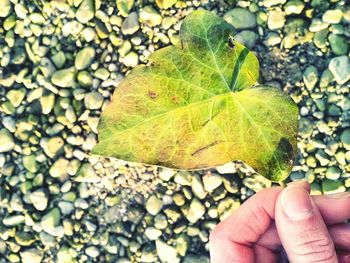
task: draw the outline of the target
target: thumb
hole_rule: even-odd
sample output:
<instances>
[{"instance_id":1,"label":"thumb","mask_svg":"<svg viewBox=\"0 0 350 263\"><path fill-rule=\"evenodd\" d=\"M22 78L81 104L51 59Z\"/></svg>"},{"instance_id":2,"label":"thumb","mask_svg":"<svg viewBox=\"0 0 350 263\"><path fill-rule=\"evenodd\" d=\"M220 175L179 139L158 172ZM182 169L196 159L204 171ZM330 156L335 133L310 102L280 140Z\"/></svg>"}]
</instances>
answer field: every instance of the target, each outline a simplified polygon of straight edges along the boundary
<instances>
[{"instance_id":1,"label":"thumb","mask_svg":"<svg viewBox=\"0 0 350 263\"><path fill-rule=\"evenodd\" d=\"M313 202L308 192L298 184L291 184L281 192L276 202L275 215L275 221L277 230L283 246L291 263L299 262L308 263L314 262L323 263L333 263L338 262L333 242L321 215L318 209Z\"/></svg>"}]
</instances>

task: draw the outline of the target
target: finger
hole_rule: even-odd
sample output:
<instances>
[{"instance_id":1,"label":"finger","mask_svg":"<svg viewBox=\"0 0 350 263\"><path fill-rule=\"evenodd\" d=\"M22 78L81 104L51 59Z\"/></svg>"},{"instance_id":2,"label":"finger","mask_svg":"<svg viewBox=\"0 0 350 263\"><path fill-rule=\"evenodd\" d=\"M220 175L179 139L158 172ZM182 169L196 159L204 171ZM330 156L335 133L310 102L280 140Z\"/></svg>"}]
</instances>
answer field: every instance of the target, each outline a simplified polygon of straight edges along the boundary
<instances>
[{"instance_id":1,"label":"finger","mask_svg":"<svg viewBox=\"0 0 350 263\"><path fill-rule=\"evenodd\" d=\"M284 189L279 196L276 203L275 222L279 237L291 263L298 262L302 262L307 263L316 261L320 263L325 262L329 263L338 262L333 242L321 215L309 194L302 188L295 185L291 185Z\"/></svg>"},{"instance_id":2,"label":"finger","mask_svg":"<svg viewBox=\"0 0 350 263\"><path fill-rule=\"evenodd\" d=\"M350 263L350 252L346 251L339 251L338 253L337 251L339 263Z\"/></svg>"},{"instance_id":3,"label":"finger","mask_svg":"<svg viewBox=\"0 0 350 263\"><path fill-rule=\"evenodd\" d=\"M269 227L275 213L275 205L278 195L282 191L282 187L275 187L259 192L246 201L235 213L217 225L211 233L209 243L211 259L212 263L241 262L254 262L254 256L253 245Z\"/></svg>"},{"instance_id":4,"label":"finger","mask_svg":"<svg viewBox=\"0 0 350 263\"><path fill-rule=\"evenodd\" d=\"M328 195L318 195L312 197L315 204L318 208L323 218L327 225L340 223L350 218L350 192L343 192L345 193L340 193Z\"/></svg>"},{"instance_id":5,"label":"finger","mask_svg":"<svg viewBox=\"0 0 350 263\"><path fill-rule=\"evenodd\" d=\"M350 251L350 225L345 223L343 224L334 225L330 227L329 228L329 232L332 238L336 248L339 249Z\"/></svg>"}]
</instances>

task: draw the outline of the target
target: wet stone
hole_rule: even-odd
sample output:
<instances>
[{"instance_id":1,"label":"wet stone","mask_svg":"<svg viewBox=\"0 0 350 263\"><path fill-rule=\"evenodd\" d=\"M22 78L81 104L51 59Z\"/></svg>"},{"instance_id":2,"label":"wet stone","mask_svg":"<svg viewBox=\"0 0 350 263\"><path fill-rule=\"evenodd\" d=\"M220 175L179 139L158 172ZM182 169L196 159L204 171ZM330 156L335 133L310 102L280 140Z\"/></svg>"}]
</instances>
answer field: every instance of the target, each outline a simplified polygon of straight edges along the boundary
<instances>
[{"instance_id":1,"label":"wet stone","mask_svg":"<svg viewBox=\"0 0 350 263\"><path fill-rule=\"evenodd\" d=\"M228 23L232 24L235 28L240 29L245 29L254 28L256 25L256 19L255 15L248 10L244 8L235 8L225 14L224 18Z\"/></svg>"}]
</instances>

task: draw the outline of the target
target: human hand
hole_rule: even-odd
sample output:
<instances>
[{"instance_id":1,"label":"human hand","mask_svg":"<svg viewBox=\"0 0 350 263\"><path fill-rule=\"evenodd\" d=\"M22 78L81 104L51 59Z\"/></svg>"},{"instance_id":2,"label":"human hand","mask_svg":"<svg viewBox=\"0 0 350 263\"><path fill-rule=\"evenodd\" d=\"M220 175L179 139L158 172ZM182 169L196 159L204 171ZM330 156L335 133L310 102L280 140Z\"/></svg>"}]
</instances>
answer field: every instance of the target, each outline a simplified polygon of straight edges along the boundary
<instances>
[{"instance_id":1,"label":"human hand","mask_svg":"<svg viewBox=\"0 0 350 263\"><path fill-rule=\"evenodd\" d=\"M350 218L350 193L344 193L329 195L309 196L310 188L307 182L296 182L289 184L286 188L276 187L259 192L246 201L235 213L217 225L210 235L210 254L212 263L248 263L253 262L262 263L283 262L287 254L290 263L309 263L313 262L324 263L332 263L336 262L345 263L350 262L350 225L343 222Z\"/></svg>"}]
</instances>

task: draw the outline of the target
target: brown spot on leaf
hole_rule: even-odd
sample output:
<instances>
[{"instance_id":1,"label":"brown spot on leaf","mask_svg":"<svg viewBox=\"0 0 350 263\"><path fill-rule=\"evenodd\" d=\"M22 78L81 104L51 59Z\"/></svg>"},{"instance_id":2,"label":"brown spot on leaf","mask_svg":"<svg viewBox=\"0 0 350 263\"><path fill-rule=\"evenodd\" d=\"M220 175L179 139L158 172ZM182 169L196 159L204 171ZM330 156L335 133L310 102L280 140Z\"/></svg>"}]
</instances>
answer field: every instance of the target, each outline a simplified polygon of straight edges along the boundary
<instances>
[{"instance_id":1,"label":"brown spot on leaf","mask_svg":"<svg viewBox=\"0 0 350 263\"><path fill-rule=\"evenodd\" d=\"M207 145L198 149L190 155L192 156L196 155L212 147L213 147L218 144L223 142L224 141L216 140L218 141L214 141L214 142Z\"/></svg>"},{"instance_id":2,"label":"brown spot on leaf","mask_svg":"<svg viewBox=\"0 0 350 263\"><path fill-rule=\"evenodd\" d=\"M157 93L154 91L150 90L148 93L149 97L152 99L156 99L157 97Z\"/></svg>"}]
</instances>

